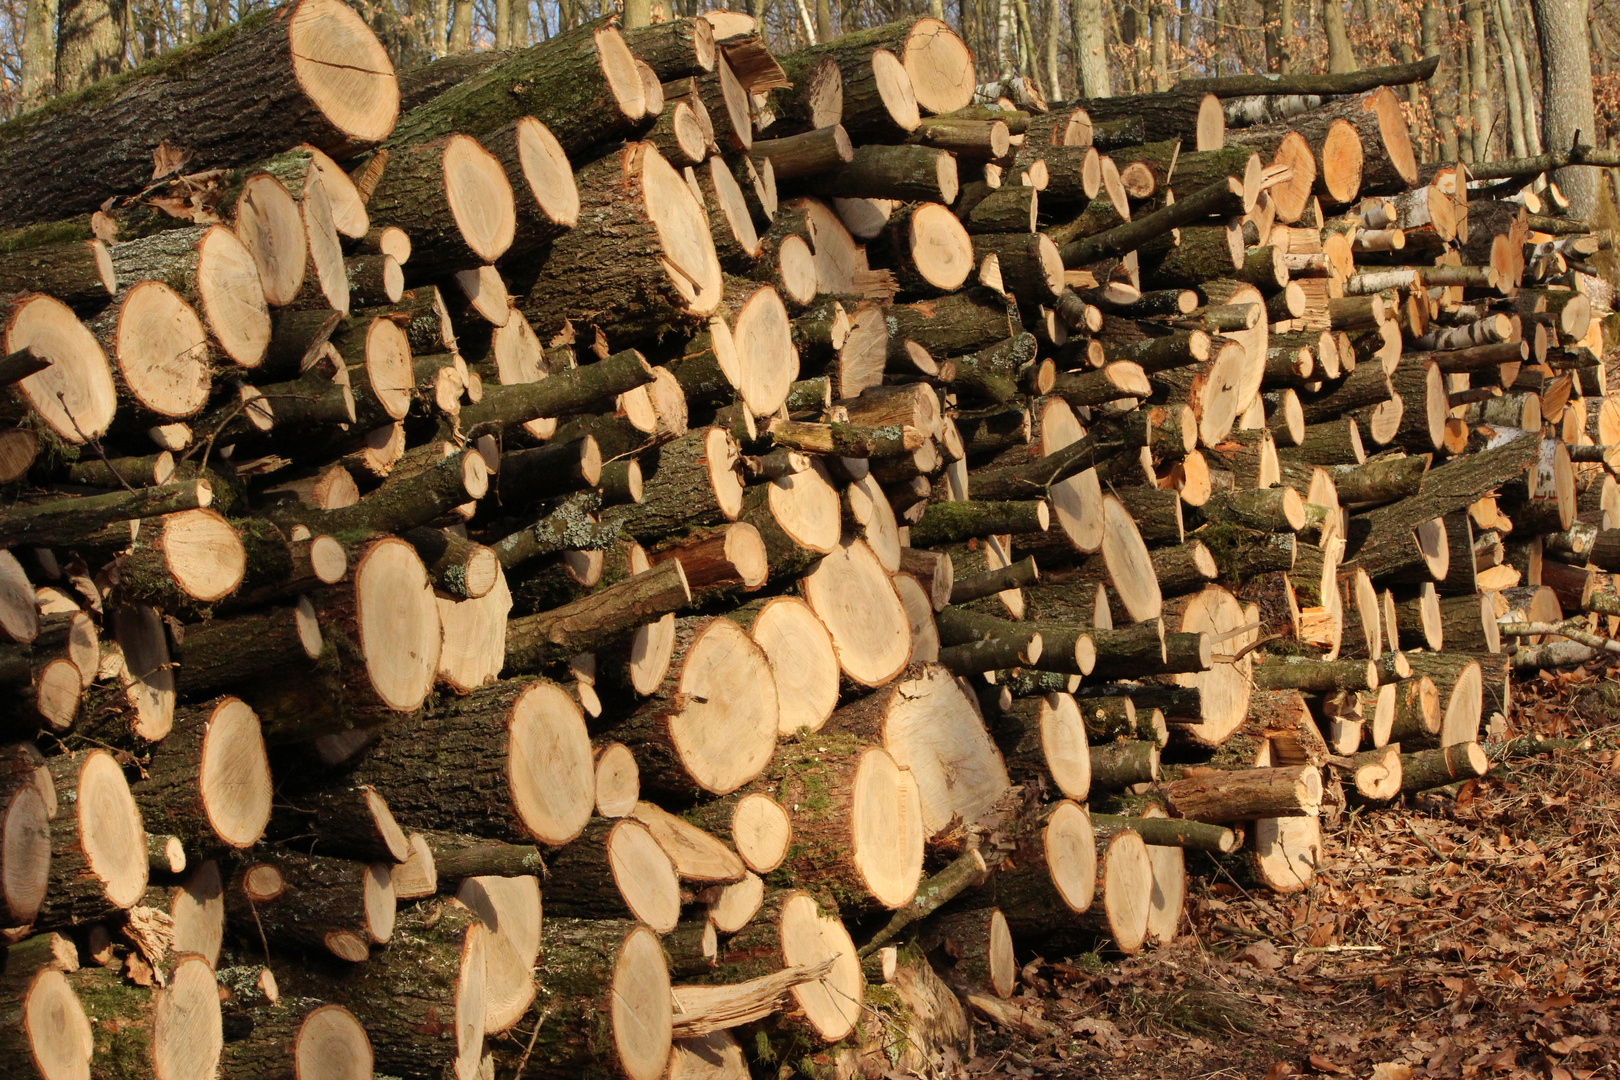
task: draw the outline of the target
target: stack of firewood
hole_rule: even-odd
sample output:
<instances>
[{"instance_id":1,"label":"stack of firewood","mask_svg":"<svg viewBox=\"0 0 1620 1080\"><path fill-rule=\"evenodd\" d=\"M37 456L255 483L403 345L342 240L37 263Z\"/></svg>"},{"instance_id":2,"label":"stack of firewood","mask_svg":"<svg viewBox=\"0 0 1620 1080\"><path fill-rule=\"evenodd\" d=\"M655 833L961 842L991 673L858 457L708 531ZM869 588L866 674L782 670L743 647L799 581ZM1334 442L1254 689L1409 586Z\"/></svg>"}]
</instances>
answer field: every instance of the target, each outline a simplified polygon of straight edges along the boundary
<instances>
[{"instance_id":1,"label":"stack of firewood","mask_svg":"<svg viewBox=\"0 0 1620 1080\"><path fill-rule=\"evenodd\" d=\"M1457 166L1419 166L1392 85L1428 77L1434 62L1340 76L1206 80L1163 94L1048 107L1022 81L975 88L973 57L945 24L924 17L774 57L746 15L722 11L626 31L603 19L522 51L458 56L397 77L362 20L336 0L298 0L0 128L1 383L0 670L9 699L0 798L0 900L10 943L0 984L0 1062L9 1076L396 1078L746 1076L749 1058L844 1075L924 1068L967 1033L962 1003L1002 1023L1042 1030L1010 1005L1021 956L1104 946L1127 954L1177 934L1189 847L1281 892L1309 884L1324 827L1342 811L1483 775L1516 668L1586 662L1603 650L1620 602L1603 571L1620 568L1620 400L1604 396L1602 287L1588 262L1606 247L1526 162L1484 187Z\"/></svg>"}]
</instances>

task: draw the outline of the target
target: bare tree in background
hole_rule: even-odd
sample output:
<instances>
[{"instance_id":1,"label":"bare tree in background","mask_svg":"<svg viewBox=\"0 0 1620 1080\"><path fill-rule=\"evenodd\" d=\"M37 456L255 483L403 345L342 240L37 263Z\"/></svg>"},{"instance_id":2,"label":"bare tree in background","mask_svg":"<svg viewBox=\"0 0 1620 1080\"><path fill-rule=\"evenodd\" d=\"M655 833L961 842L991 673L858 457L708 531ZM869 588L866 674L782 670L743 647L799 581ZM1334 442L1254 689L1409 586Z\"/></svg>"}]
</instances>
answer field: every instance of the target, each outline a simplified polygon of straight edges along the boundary
<instances>
[{"instance_id":1,"label":"bare tree in background","mask_svg":"<svg viewBox=\"0 0 1620 1080\"><path fill-rule=\"evenodd\" d=\"M58 93L74 90L121 71L124 49L125 0L65 0L59 7L55 80Z\"/></svg>"},{"instance_id":2,"label":"bare tree in background","mask_svg":"<svg viewBox=\"0 0 1620 1080\"><path fill-rule=\"evenodd\" d=\"M1583 143L1596 144L1599 137L1596 127L1593 86L1593 72L1588 39L1588 0L1532 0L1532 11L1539 40L1543 74L1542 101L1543 142L1549 150L1568 149L1578 136ZM1579 166L1558 171L1554 178L1571 203L1571 211L1576 217L1590 218L1597 208L1599 171Z\"/></svg>"},{"instance_id":3,"label":"bare tree in background","mask_svg":"<svg viewBox=\"0 0 1620 1080\"><path fill-rule=\"evenodd\" d=\"M1323 0L1322 20L1328 47L1328 69L1330 73L1340 73L1355 70L1355 62L1346 28L1342 0Z\"/></svg>"},{"instance_id":4,"label":"bare tree in background","mask_svg":"<svg viewBox=\"0 0 1620 1080\"><path fill-rule=\"evenodd\" d=\"M1081 94L1087 98L1112 96L1106 41L1106 27L1101 0L1074 0L1074 22L1079 55Z\"/></svg>"},{"instance_id":5,"label":"bare tree in background","mask_svg":"<svg viewBox=\"0 0 1620 1080\"><path fill-rule=\"evenodd\" d=\"M21 78L23 99L32 106L50 94L55 84L56 56L56 30L58 15L58 0L28 0L21 60Z\"/></svg>"}]
</instances>

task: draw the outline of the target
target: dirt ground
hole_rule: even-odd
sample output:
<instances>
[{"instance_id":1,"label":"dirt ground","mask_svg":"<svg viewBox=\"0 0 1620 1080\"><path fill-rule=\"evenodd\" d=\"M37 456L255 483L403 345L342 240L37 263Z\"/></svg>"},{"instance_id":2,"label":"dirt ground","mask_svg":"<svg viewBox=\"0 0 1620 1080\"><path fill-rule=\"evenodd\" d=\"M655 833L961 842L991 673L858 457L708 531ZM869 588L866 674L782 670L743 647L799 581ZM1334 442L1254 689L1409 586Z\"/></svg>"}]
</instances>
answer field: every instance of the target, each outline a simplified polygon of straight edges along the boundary
<instances>
[{"instance_id":1,"label":"dirt ground","mask_svg":"<svg viewBox=\"0 0 1620 1080\"><path fill-rule=\"evenodd\" d=\"M1016 1003L1056 1025L1059 1034L1035 1041L977 1021L970 1075L1277 1080L1287 1076L1406 1080L1422 1077L1581 1080L1620 1073L1620 668L1545 675L1518 685L1508 735L1591 737L1592 749L1503 762L1486 778L1456 791L1348 814L1325 837L1318 873L1309 891L1283 897L1247 885L1243 868L1189 855L1188 921L1174 944L1129 958L1102 953L1030 960Z\"/></svg>"}]
</instances>

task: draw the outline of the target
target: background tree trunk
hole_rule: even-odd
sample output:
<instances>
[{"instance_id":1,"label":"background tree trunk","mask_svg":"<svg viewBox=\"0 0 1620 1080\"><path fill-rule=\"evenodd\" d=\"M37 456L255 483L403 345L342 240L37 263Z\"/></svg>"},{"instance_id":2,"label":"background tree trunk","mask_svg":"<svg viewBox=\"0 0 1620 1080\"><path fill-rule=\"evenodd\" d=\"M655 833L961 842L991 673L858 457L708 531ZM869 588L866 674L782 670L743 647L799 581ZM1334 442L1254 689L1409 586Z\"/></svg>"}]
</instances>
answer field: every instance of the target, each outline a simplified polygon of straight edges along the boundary
<instances>
[{"instance_id":1,"label":"background tree trunk","mask_svg":"<svg viewBox=\"0 0 1620 1080\"><path fill-rule=\"evenodd\" d=\"M1531 0L1542 60L1542 140L1549 150L1567 149L1578 135L1583 143L1597 143L1592 70L1587 31L1588 0ZM1589 219L1596 211L1599 173L1589 168L1564 168L1552 177L1570 200L1570 214Z\"/></svg>"},{"instance_id":2,"label":"background tree trunk","mask_svg":"<svg viewBox=\"0 0 1620 1080\"><path fill-rule=\"evenodd\" d=\"M1076 38L1079 48L1079 61L1082 97L1087 98L1110 97L1112 93L1106 49L1105 28L1102 0L1075 0L1073 8Z\"/></svg>"},{"instance_id":3,"label":"background tree trunk","mask_svg":"<svg viewBox=\"0 0 1620 1080\"><path fill-rule=\"evenodd\" d=\"M58 92L72 91L119 72L122 68L125 12L124 0L70 0L59 8L56 62L56 85Z\"/></svg>"},{"instance_id":4,"label":"background tree trunk","mask_svg":"<svg viewBox=\"0 0 1620 1080\"><path fill-rule=\"evenodd\" d=\"M1341 0L1323 0L1323 27L1328 43L1329 73L1342 73L1354 70L1356 65L1347 33Z\"/></svg>"},{"instance_id":5,"label":"background tree trunk","mask_svg":"<svg viewBox=\"0 0 1620 1080\"><path fill-rule=\"evenodd\" d=\"M21 77L24 109L36 104L51 94L55 81L56 33L58 14L58 0L28 0L22 51Z\"/></svg>"},{"instance_id":6,"label":"background tree trunk","mask_svg":"<svg viewBox=\"0 0 1620 1080\"><path fill-rule=\"evenodd\" d=\"M1472 104L1475 160L1489 160L1491 156L1490 148L1494 124L1491 95L1491 75L1486 44L1484 8L1484 0L1466 0L1464 11L1465 22L1468 28L1470 81L1473 93Z\"/></svg>"}]
</instances>

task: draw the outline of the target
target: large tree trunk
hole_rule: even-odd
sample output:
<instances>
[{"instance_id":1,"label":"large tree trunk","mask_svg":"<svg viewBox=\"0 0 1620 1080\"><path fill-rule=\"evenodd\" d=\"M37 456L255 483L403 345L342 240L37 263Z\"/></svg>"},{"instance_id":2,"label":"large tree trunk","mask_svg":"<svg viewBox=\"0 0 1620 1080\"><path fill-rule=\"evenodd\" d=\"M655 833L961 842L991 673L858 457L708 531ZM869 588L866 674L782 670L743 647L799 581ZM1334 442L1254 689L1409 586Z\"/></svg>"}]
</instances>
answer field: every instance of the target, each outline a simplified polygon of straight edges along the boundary
<instances>
[{"instance_id":1,"label":"large tree trunk","mask_svg":"<svg viewBox=\"0 0 1620 1080\"><path fill-rule=\"evenodd\" d=\"M1112 97L1106 45L1106 27L1101 0L1074 0L1074 21L1079 55L1080 81L1080 95L1086 99Z\"/></svg>"},{"instance_id":2,"label":"large tree trunk","mask_svg":"<svg viewBox=\"0 0 1620 1080\"><path fill-rule=\"evenodd\" d=\"M392 66L381 44L353 11L337 0L298 0L289 6L252 14L226 31L138 69L115 85L82 90L49 110L38 112L0 134L0 161L10 182L0 197L0 219L9 224L51 220L94 209L111 194L140 190L152 177L154 148L166 140L173 149L191 152L188 169L249 165L306 140L336 157L346 157L389 134L397 114L397 91ZM350 50L341 70L323 58L340 49ZM183 67L185 79L170 77Z\"/></svg>"},{"instance_id":3,"label":"large tree trunk","mask_svg":"<svg viewBox=\"0 0 1620 1080\"><path fill-rule=\"evenodd\" d=\"M1542 142L1550 151L1570 147L1578 137L1587 145L1598 144L1593 92L1593 75L1588 36L1588 0L1531 0L1542 61ZM1572 167L1558 170L1553 177L1570 201L1571 216L1591 220L1596 211L1600 173L1589 167Z\"/></svg>"},{"instance_id":4,"label":"large tree trunk","mask_svg":"<svg viewBox=\"0 0 1620 1080\"><path fill-rule=\"evenodd\" d=\"M116 74L122 69L124 38L125 0L69 0L59 8L56 62L56 84L58 92L71 92Z\"/></svg>"}]
</instances>

